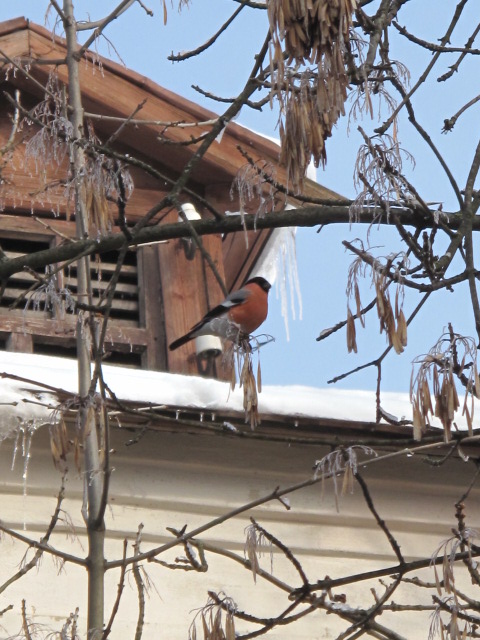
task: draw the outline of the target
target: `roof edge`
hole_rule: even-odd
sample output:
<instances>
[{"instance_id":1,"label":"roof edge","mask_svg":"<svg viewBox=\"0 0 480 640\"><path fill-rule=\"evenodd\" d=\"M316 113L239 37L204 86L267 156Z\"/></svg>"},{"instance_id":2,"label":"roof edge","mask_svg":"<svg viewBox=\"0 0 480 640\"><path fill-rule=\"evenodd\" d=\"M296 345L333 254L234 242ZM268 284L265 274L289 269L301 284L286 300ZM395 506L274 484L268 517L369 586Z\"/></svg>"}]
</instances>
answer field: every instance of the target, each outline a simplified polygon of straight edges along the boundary
<instances>
[{"instance_id":1,"label":"roof edge","mask_svg":"<svg viewBox=\"0 0 480 640\"><path fill-rule=\"evenodd\" d=\"M22 16L17 17L9 20L0 22L0 36L4 36L9 34L13 32L29 29L31 24L29 20Z\"/></svg>"},{"instance_id":2,"label":"roof edge","mask_svg":"<svg viewBox=\"0 0 480 640\"><path fill-rule=\"evenodd\" d=\"M218 117L220 114L210 110L156 83L145 76L89 49L89 54L100 59L102 66L110 72L133 84L159 98L164 100L174 106L185 110L191 114L193 119L197 121L209 120ZM241 142L254 142L255 148L272 157L278 156L280 149L278 144L244 126L234 122L230 122L227 127L228 134L236 138ZM0 37L20 30L29 30L50 41L54 40L57 45L67 47L65 38L54 33L46 28L23 17L19 17L0 23Z\"/></svg>"}]
</instances>

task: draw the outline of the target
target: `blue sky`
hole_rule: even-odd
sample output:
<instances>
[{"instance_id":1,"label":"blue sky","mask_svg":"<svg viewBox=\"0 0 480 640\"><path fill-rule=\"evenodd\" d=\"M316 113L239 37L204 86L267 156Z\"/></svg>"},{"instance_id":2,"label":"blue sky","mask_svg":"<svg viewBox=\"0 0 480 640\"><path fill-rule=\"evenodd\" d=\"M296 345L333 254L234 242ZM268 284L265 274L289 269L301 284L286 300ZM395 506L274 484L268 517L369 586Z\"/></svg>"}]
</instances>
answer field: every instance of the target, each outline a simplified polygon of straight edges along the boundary
<instances>
[{"instance_id":1,"label":"blue sky","mask_svg":"<svg viewBox=\"0 0 480 640\"><path fill-rule=\"evenodd\" d=\"M137 3L105 32L113 47L105 40L98 46L101 53L118 60L117 52L126 65L168 88L217 111L217 107L192 89L192 83L221 96L233 96L240 90L253 63L253 56L264 40L267 24L265 12L243 9L234 28L227 31L209 52L187 62L173 64L166 59L169 54L194 48L205 41L239 5L228 0L194 0L180 13L167 2L168 22L164 27L162 5L159 0L145 2L156 14L150 19ZM303 305L303 320L290 320L290 339L287 343L279 301L272 289L269 318L261 329L277 340L263 348L262 356L263 384L298 384L325 387L332 377L377 357L386 347L385 336L379 334L375 310L367 319L367 329L357 328L358 354L347 354L345 332L341 331L321 343L314 340L322 330L343 319L346 311L345 287L350 259L340 241L365 236L365 229L357 225L350 228L299 229L297 245L298 263ZM476 142L475 112L457 123L454 133L447 136L440 134L444 119L450 117L463 103L475 95L475 89L465 91L474 72L472 63L468 62L446 87L434 80L420 92L415 108L418 120L434 134L435 141L450 163L459 182L463 186ZM391 353L382 367L383 390L408 391L412 358L430 349L451 320L456 331L472 335L473 323L463 288L452 294L441 295L424 308L409 335L409 346L401 357ZM348 118L343 118L327 145L327 167L318 171L317 181L347 197L354 197L353 174L356 152L360 142L356 121L351 121L348 135ZM399 136L403 146L415 155L416 164L407 170L425 200L443 200L445 210L455 210L451 190L431 153L401 119ZM401 13L401 24L416 30L421 37L435 41L446 29L453 8L450 0L418 0L407 4ZM18 0L14 3L0 3L0 21L23 15L43 25L47 0ZM391 45L394 55L409 66L413 84L431 57L398 38L392 38ZM278 137L275 114L265 107L263 112L243 111L238 122L266 135ZM82 0L75 3L77 19L89 16L93 21L106 15L118 2ZM383 255L402 248L393 229L373 229L370 240ZM376 371L371 368L337 383L342 388L373 389L376 383ZM451 39L453 44L461 45L467 40L469 25L477 22L472 9L459 26L459 36ZM419 294L409 293L406 302L407 313L417 305ZM368 281L363 289L362 301L366 304L374 296ZM377 121L365 120L362 125L368 133L378 126ZM448 70L442 62L434 78Z\"/></svg>"}]
</instances>

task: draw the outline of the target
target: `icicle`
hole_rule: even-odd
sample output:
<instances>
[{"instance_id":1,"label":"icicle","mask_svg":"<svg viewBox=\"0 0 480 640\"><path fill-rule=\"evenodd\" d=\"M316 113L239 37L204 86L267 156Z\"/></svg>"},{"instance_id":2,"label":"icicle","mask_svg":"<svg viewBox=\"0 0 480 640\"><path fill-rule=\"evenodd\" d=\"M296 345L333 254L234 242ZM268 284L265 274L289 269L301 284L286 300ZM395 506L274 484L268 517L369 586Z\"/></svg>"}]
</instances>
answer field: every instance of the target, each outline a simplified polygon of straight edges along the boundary
<instances>
[{"instance_id":1,"label":"icicle","mask_svg":"<svg viewBox=\"0 0 480 640\"><path fill-rule=\"evenodd\" d=\"M27 527L26 519L27 509L27 485L28 479L29 463L31 456L31 446L33 435L35 432L35 427L33 424L27 426L24 436L22 445L24 450L22 451L24 460L22 477L23 481L23 530L26 531Z\"/></svg>"},{"instance_id":2,"label":"icicle","mask_svg":"<svg viewBox=\"0 0 480 640\"><path fill-rule=\"evenodd\" d=\"M285 325L287 340L289 340L288 305L290 299L290 308L292 319L296 320L295 299L298 306L298 313L299 319L302 319L303 311L297 263L295 238L296 230L293 228L284 228L279 239L280 247L278 258L278 263L277 272L279 276L279 284L277 290L278 296L278 288L280 292L281 310Z\"/></svg>"},{"instance_id":3,"label":"icicle","mask_svg":"<svg viewBox=\"0 0 480 640\"><path fill-rule=\"evenodd\" d=\"M285 258L286 252L286 245L282 243L280 257L281 261L280 278L280 284L279 286L280 290L281 310L282 316L284 320L287 340L288 341L290 340L289 329L288 317L287 294L286 279L287 281L286 272L286 262Z\"/></svg>"},{"instance_id":4,"label":"icicle","mask_svg":"<svg viewBox=\"0 0 480 640\"><path fill-rule=\"evenodd\" d=\"M24 465L23 466L23 475L22 475L24 482L24 495L26 495L26 483L28 475L28 467L31 456L31 446L33 435L36 429L28 426L24 435L23 450Z\"/></svg>"},{"instance_id":5,"label":"icicle","mask_svg":"<svg viewBox=\"0 0 480 640\"><path fill-rule=\"evenodd\" d=\"M19 446L21 427L19 426L16 432L16 434L13 451L12 458L11 470L13 471L15 464Z\"/></svg>"},{"instance_id":6,"label":"icicle","mask_svg":"<svg viewBox=\"0 0 480 640\"><path fill-rule=\"evenodd\" d=\"M23 460L22 485L23 483L23 530L27 530L26 521L26 515L27 511L26 506L29 464L31 457L31 447L33 436L40 425L36 420L31 420L27 422L21 422L16 429L15 441L12 456L12 461L11 470L15 469L14 468L21 442L21 449Z\"/></svg>"},{"instance_id":7,"label":"icicle","mask_svg":"<svg viewBox=\"0 0 480 640\"><path fill-rule=\"evenodd\" d=\"M296 308L298 308L298 317L302 320L302 300L298 272L295 240L296 228L283 228L274 231L264 253L251 276L260 275L266 278L271 284L275 283L277 299L280 298L281 304L281 312L284 319L287 340L289 340L289 324L288 320L289 308L293 319L296 319ZM286 210L295 208L287 205Z\"/></svg>"}]
</instances>

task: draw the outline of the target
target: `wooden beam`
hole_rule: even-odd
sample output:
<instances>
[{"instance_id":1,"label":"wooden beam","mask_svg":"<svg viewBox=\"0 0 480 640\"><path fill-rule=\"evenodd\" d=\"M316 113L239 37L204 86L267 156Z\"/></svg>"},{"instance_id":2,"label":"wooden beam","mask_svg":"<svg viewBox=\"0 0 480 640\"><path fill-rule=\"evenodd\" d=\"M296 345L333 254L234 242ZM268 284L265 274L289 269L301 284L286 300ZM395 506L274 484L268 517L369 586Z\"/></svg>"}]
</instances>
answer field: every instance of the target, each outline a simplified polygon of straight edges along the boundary
<instances>
[{"instance_id":1,"label":"wooden beam","mask_svg":"<svg viewBox=\"0 0 480 640\"><path fill-rule=\"evenodd\" d=\"M167 351L163 297L159 268L158 245L151 245L140 248L138 252L139 274L139 291L140 321L145 330L147 341L147 347L142 356L142 364L146 369L167 371Z\"/></svg>"},{"instance_id":2,"label":"wooden beam","mask_svg":"<svg viewBox=\"0 0 480 640\"><path fill-rule=\"evenodd\" d=\"M159 270L162 288L162 295L165 302L165 331L167 344L184 334L211 308L220 302L224 297L220 287L205 264L199 249L195 250L193 259L187 257L185 240L179 239L158 246ZM199 369L193 341L175 351L168 351L168 370L175 373L198 374ZM203 240L205 248L209 252L221 275L223 274L223 264L221 252L221 240L219 236L213 236L207 241ZM165 222L176 222L177 214L172 212Z\"/></svg>"},{"instance_id":3,"label":"wooden beam","mask_svg":"<svg viewBox=\"0 0 480 640\"><path fill-rule=\"evenodd\" d=\"M13 332L7 337L6 344L6 350L8 351L28 353L33 353L33 340L32 335L27 334L23 332Z\"/></svg>"},{"instance_id":4,"label":"wooden beam","mask_svg":"<svg viewBox=\"0 0 480 640\"><path fill-rule=\"evenodd\" d=\"M0 335L7 337L11 334L16 334L42 338L42 342L53 344L57 343L74 346L75 341L76 322L74 316L68 316L63 320L47 318L42 312L25 312L18 310L13 310L8 313L8 316L2 315L0 319ZM127 353L131 350L137 353L142 353L148 344L148 337L144 328L130 326L124 322L116 320L109 324L106 340L106 346L111 349Z\"/></svg>"}]
</instances>

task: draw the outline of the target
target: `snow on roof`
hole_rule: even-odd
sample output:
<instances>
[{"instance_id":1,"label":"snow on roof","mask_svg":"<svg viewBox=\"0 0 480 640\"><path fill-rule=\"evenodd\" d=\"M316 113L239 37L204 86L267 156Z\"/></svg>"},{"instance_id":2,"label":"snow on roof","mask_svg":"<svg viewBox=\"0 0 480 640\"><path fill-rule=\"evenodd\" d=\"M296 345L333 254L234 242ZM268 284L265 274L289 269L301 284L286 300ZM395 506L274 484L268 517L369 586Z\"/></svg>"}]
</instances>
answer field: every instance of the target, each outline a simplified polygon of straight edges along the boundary
<instances>
[{"instance_id":1,"label":"snow on roof","mask_svg":"<svg viewBox=\"0 0 480 640\"><path fill-rule=\"evenodd\" d=\"M0 352L1 399L0 408L0 431L5 434L21 422L30 420L38 424L49 420L54 406L59 400L40 385L49 385L73 394L77 393L77 364L75 360L46 356L8 352ZM201 411L223 411L243 414L243 391L237 388L233 393L228 383L199 377L105 365L103 369L105 381L121 401L159 405L182 409L197 409ZM265 386L259 396L259 413L296 418L317 418L364 422L375 422L375 392L357 390L325 389L302 386ZM382 400L385 410L399 418L411 416L411 408L407 394L393 393L383 393ZM20 380L8 378L5 373L34 381L30 385Z\"/></svg>"},{"instance_id":2,"label":"snow on roof","mask_svg":"<svg viewBox=\"0 0 480 640\"><path fill-rule=\"evenodd\" d=\"M59 403L55 390L62 390L70 394L77 394L77 360L31 354L0 351L0 439L9 435L19 426L35 429L42 424L51 421L52 413ZM229 383L201 377L105 365L103 369L104 380L120 401L142 404L149 406L163 406L173 409L218 413L225 412L243 417L243 390L237 388L232 392ZM281 386L266 385L259 395L259 413L274 418L288 417L293 420L302 418L360 423L374 423L376 419L376 399L374 391L308 387L299 385ZM382 392L381 397L382 409L395 419L412 419L412 410L408 393ZM467 429L465 416L457 414L454 421L459 429ZM431 424L440 427L440 422L436 418ZM46 389L44 385L51 386L53 390ZM461 396L460 407L464 404Z\"/></svg>"}]
</instances>

